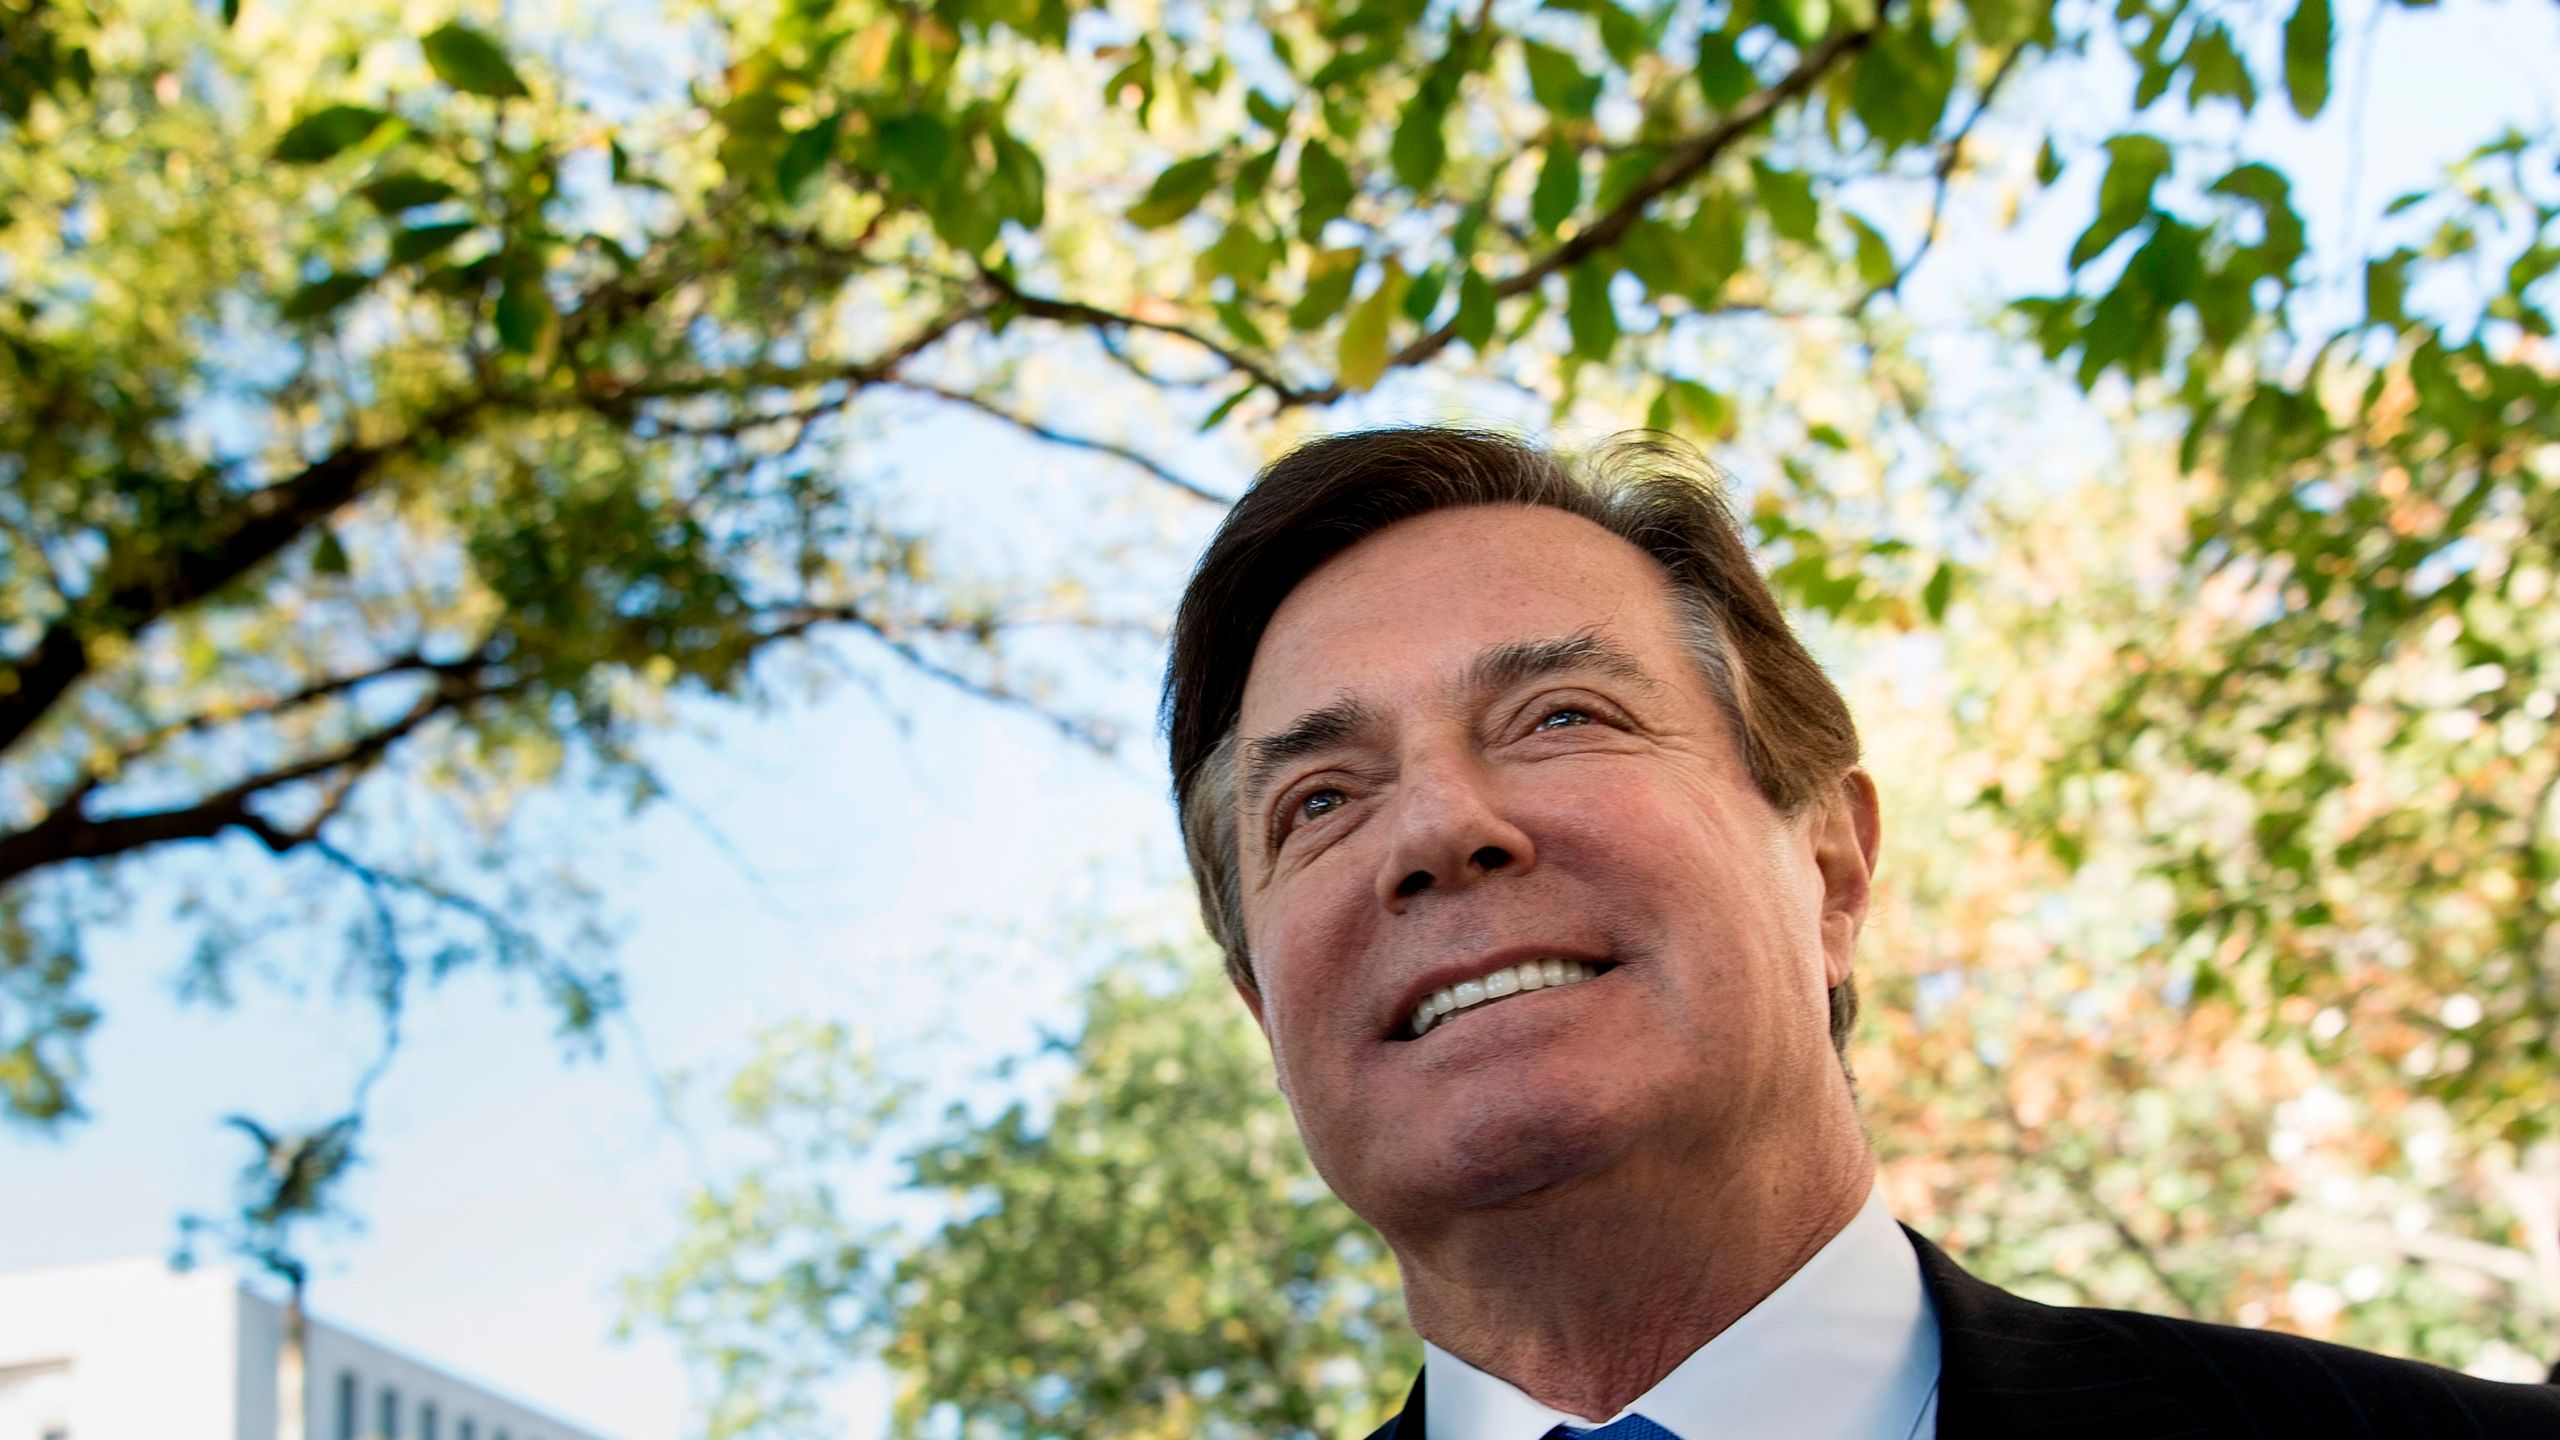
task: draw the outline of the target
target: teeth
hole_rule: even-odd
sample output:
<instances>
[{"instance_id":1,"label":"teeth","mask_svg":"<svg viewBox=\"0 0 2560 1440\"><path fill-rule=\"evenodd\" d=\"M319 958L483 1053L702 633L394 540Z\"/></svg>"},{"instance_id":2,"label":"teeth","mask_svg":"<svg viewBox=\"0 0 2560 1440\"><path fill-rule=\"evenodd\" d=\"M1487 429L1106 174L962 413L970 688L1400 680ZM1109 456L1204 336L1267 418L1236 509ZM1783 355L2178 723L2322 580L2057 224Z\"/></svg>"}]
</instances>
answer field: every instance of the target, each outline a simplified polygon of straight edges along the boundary
<instances>
[{"instance_id":1,"label":"teeth","mask_svg":"<svg viewBox=\"0 0 2560 1440\"><path fill-rule=\"evenodd\" d=\"M1590 965L1579 961L1547 957L1492 972L1478 980L1470 980L1437 991L1418 1004L1410 1019L1412 1033L1418 1038L1453 1013L1517 993L1565 985L1588 979L1596 973Z\"/></svg>"}]
</instances>

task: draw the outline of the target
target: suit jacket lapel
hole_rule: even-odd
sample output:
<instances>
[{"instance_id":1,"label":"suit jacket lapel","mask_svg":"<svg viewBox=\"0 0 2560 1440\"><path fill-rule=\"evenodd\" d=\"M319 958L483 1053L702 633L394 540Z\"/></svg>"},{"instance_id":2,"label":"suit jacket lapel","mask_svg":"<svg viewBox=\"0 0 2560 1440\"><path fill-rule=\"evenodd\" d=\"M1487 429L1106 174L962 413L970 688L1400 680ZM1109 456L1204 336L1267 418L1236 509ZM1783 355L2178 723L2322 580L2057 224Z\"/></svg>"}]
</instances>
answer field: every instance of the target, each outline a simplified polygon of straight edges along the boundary
<instances>
[{"instance_id":1,"label":"suit jacket lapel","mask_svg":"<svg viewBox=\"0 0 2560 1440\"><path fill-rule=\"evenodd\" d=\"M1938 1440L2006 1440L2010 1437L2069 1436L2073 1440L2149 1440L2206 1433L2206 1427L2164 1380L2143 1350L2108 1322L2106 1312L2045 1306L2008 1293L1967 1274L1931 1242L1905 1228L1920 1262L1941 1332L1941 1371L1937 1428Z\"/></svg>"},{"instance_id":2,"label":"suit jacket lapel","mask_svg":"<svg viewBox=\"0 0 2560 1440\"><path fill-rule=\"evenodd\" d=\"M1370 1436L1368 1440L1425 1440L1425 1376L1418 1373L1402 1411L1391 1417Z\"/></svg>"}]
</instances>

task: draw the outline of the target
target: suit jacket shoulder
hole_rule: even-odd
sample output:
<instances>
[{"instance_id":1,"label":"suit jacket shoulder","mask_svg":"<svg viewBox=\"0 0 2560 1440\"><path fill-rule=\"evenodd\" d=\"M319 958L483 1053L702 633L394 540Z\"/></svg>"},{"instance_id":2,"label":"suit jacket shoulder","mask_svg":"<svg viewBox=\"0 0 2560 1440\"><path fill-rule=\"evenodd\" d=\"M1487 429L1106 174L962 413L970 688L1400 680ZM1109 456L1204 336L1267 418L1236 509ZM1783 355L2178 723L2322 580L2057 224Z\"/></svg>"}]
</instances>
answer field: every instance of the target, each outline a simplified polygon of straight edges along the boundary
<instances>
[{"instance_id":1,"label":"suit jacket shoulder","mask_svg":"<svg viewBox=\"0 0 2560 1440\"><path fill-rule=\"evenodd\" d=\"M1912 1234L1942 1332L1939 1440L2071 1435L2072 1440L2172 1440L2176 1437L2327 1436L2395 1440L2399 1437L2474 1437L2478 1440L2560 1440L2560 1389L2480 1380L2437 1367L2292 1336L2129 1312L2045 1306L1971 1277L1928 1240Z\"/></svg>"},{"instance_id":2,"label":"suit jacket shoulder","mask_svg":"<svg viewBox=\"0 0 2560 1440\"><path fill-rule=\"evenodd\" d=\"M2288 1335L2119 1311L2047 1306L2001 1290L1967 1273L1927 1239L1906 1230L1919 1260L1942 1334L1937 1440L2166 1440L2319 1437L2330 1440L2560 1440L2560 1387L2490 1382L2431 1366ZM1403 1408L1367 1440L1424 1440L1427 1396L1418 1375Z\"/></svg>"}]
</instances>

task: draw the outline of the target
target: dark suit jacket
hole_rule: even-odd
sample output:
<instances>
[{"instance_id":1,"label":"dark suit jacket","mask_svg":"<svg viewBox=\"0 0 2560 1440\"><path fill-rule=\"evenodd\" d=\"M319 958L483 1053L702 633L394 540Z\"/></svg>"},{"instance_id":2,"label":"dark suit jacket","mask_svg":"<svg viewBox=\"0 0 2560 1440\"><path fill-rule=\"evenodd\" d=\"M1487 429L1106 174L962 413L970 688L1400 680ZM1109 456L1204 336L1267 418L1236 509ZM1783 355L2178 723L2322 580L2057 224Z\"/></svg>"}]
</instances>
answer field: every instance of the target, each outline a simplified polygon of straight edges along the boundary
<instances>
[{"instance_id":1,"label":"dark suit jacket","mask_svg":"<svg viewBox=\"0 0 2560 1440\"><path fill-rule=\"evenodd\" d=\"M1909 1232L1942 1333L1937 1433L1941 1440L2171 1440L2175 1437L2265 1437L2269 1440L2399 1440L2404 1437L2469 1437L2473 1440L2560 1440L2560 1388L2483 1381L2440 1368L2286 1335L2110 1310L2051 1307L2010 1294L1969 1275L1929 1241ZM1418 1378L1404 1409L1369 1440L1424 1440L1425 1395ZM1772 1440L1768 1437L1698 1436L1683 1440Z\"/></svg>"}]
</instances>

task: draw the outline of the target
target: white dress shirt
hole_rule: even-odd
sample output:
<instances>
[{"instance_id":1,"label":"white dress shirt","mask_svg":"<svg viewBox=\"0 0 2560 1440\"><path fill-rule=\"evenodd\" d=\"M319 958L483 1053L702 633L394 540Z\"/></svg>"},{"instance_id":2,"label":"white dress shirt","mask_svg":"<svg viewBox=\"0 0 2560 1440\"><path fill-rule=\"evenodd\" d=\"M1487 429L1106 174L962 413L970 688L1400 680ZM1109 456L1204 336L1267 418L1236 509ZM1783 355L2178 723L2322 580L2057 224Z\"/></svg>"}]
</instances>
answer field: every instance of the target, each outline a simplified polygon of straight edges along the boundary
<instances>
[{"instance_id":1,"label":"white dress shirt","mask_svg":"<svg viewBox=\"0 0 2560 1440\"><path fill-rule=\"evenodd\" d=\"M1638 1413L1685 1440L1934 1440L1941 1338L1915 1253L1887 1209L1879 1188L1850 1222L1777 1289L1608 1421ZM1606 1422L1552 1410L1510 1384L1426 1342L1426 1440L1538 1440L1559 1424L1586 1429Z\"/></svg>"}]
</instances>

